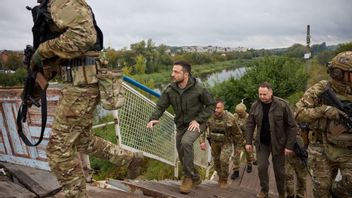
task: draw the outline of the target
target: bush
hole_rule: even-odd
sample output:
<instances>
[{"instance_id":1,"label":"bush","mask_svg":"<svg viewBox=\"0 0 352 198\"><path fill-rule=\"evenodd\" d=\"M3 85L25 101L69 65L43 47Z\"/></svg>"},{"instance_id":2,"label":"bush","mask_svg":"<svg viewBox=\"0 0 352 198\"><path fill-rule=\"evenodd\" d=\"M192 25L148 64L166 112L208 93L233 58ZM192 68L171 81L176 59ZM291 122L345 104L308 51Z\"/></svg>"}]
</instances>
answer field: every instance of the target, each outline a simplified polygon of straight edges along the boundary
<instances>
[{"instance_id":1,"label":"bush","mask_svg":"<svg viewBox=\"0 0 352 198\"><path fill-rule=\"evenodd\" d=\"M19 86L23 85L23 81L27 73L26 69L22 68L18 69L17 69L15 73L11 74L12 73L0 73L0 86L8 87L13 86Z\"/></svg>"},{"instance_id":2,"label":"bush","mask_svg":"<svg viewBox=\"0 0 352 198\"><path fill-rule=\"evenodd\" d=\"M258 98L257 93L258 85L263 82L267 82L271 83L273 87L274 95L285 98L298 91L304 91L308 76L303 69L304 62L298 59L285 57L278 57L273 56L269 57L261 58L254 62L252 67L248 68L247 73L240 79L236 80L232 79L216 85L210 90L215 96L220 97L225 100L227 109L233 111L234 106L239 103L245 97L245 103L248 108L250 104Z\"/></svg>"}]
</instances>

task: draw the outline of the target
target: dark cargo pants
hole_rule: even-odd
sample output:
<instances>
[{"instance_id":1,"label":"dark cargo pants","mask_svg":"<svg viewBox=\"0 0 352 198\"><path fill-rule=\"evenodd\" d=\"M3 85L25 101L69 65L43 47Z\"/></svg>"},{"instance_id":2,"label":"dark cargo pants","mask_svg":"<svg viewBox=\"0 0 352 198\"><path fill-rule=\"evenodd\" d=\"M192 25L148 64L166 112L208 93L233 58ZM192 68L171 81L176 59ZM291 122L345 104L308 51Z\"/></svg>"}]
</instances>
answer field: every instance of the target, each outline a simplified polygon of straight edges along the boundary
<instances>
[{"instance_id":1,"label":"dark cargo pants","mask_svg":"<svg viewBox=\"0 0 352 198\"><path fill-rule=\"evenodd\" d=\"M178 127L176 137L176 146L180 162L182 163L184 176L189 177L190 177L194 180L198 179L199 177L198 172L195 168L194 163L194 154L193 145L195 141L201 134L205 129L205 124L201 124L200 126L201 130L201 133L200 133L196 131L191 131L187 130L188 126L189 125L185 125L181 127Z\"/></svg>"},{"instance_id":2,"label":"dark cargo pants","mask_svg":"<svg viewBox=\"0 0 352 198\"><path fill-rule=\"evenodd\" d=\"M269 157L272 152L271 147L263 144L258 145L260 146L256 146L257 159L258 165L258 173L260 181L261 189L261 191L266 192L270 191L269 190L269 178L268 173L269 161ZM283 154L276 155L272 155L272 161L275 177L276 182L277 190L280 195L285 195L285 156L283 152L281 153Z\"/></svg>"}]
</instances>

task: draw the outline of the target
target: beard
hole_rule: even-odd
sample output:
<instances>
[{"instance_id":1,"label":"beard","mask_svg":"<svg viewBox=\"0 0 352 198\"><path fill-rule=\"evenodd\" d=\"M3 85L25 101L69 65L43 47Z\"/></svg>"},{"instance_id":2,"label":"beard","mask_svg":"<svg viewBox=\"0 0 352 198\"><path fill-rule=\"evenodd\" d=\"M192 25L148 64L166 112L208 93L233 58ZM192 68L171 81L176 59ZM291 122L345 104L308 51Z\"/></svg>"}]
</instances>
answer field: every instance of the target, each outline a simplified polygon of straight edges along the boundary
<instances>
[{"instance_id":1,"label":"beard","mask_svg":"<svg viewBox=\"0 0 352 198\"><path fill-rule=\"evenodd\" d=\"M183 82L184 80L184 78L180 79L175 79L177 78L172 77L172 82L176 84L179 84Z\"/></svg>"}]
</instances>

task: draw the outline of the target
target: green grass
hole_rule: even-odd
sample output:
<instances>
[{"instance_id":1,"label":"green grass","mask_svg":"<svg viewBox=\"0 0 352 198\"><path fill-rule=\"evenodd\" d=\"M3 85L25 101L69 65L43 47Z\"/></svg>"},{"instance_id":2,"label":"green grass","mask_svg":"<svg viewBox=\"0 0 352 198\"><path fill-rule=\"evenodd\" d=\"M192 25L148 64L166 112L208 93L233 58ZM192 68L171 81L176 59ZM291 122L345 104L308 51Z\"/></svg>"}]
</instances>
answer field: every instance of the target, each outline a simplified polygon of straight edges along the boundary
<instances>
[{"instance_id":1,"label":"green grass","mask_svg":"<svg viewBox=\"0 0 352 198\"><path fill-rule=\"evenodd\" d=\"M233 69L237 67L246 66L250 64L251 60L230 60L232 61L227 61L214 63L198 65L192 65L192 72L195 77L199 77L202 76L227 69ZM133 75L132 78L139 79L143 79L144 82L154 82L157 87L170 82L171 69L170 65L170 70L157 73L145 74L141 74ZM156 87L151 87L154 88Z\"/></svg>"},{"instance_id":2,"label":"green grass","mask_svg":"<svg viewBox=\"0 0 352 198\"><path fill-rule=\"evenodd\" d=\"M320 64L314 59L312 60L310 60L307 64L307 73L309 74L309 78L307 84L307 88L311 87L313 85L318 82L322 80L327 80L328 78L327 70L326 66L324 66Z\"/></svg>"}]
</instances>

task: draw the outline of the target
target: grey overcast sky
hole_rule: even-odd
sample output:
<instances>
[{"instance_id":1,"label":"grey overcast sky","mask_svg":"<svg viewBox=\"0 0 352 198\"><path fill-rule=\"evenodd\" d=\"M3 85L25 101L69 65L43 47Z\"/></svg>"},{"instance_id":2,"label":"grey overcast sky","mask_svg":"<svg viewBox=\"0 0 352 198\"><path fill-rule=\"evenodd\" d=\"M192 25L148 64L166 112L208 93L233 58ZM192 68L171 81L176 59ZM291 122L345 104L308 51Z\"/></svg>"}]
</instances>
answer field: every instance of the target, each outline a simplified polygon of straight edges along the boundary
<instances>
[{"instance_id":1,"label":"grey overcast sky","mask_svg":"<svg viewBox=\"0 0 352 198\"><path fill-rule=\"evenodd\" d=\"M95 13L98 24L104 33L104 41L105 47L109 46L118 49L131 46L130 44L151 38L157 45L162 44L177 46L199 45L204 46L208 45L228 47L269 48L288 47L295 43L306 44L306 25L311 24L312 44L325 42L329 45L352 41L352 0L346 0L87 0ZM26 43L31 43L31 31L32 21L30 12L24 9L26 5L34 6L37 0L1 0L0 15L0 49L18 50L23 49Z\"/></svg>"}]
</instances>

